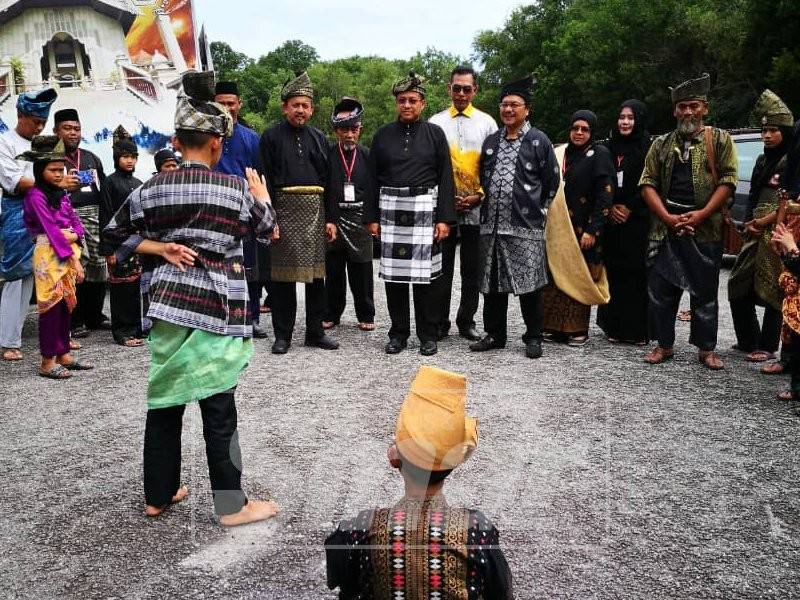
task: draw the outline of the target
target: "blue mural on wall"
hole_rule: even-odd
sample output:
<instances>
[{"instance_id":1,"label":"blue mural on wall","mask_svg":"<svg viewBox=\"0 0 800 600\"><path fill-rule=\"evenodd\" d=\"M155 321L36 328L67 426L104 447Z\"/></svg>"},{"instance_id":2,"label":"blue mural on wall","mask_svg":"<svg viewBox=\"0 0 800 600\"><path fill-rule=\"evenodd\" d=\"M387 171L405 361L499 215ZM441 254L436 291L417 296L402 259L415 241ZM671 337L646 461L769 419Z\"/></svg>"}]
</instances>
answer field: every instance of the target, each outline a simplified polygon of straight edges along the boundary
<instances>
[{"instance_id":1,"label":"blue mural on wall","mask_svg":"<svg viewBox=\"0 0 800 600\"><path fill-rule=\"evenodd\" d=\"M164 148L170 146L171 140L171 136L166 135L151 128L143 123L139 123L139 130L131 136L139 148L153 154ZM94 134L94 142L97 143L113 140L113 130L106 127Z\"/></svg>"}]
</instances>

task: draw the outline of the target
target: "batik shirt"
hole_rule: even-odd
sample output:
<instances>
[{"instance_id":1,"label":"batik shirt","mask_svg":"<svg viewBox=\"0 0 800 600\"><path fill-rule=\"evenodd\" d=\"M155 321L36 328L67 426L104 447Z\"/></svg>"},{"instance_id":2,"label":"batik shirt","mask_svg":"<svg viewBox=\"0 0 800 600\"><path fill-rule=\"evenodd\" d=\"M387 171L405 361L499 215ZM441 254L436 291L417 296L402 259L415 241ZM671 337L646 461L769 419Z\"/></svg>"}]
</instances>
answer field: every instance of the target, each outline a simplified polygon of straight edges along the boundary
<instances>
[{"instance_id":1,"label":"batik shirt","mask_svg":"<svg viewBox=\"0 0 800 600\"><path fill-rule=\"evenodd\" d=\"M392 508L363 511L353 520L344 522L326 539L327 581L330 589L339 588L339 600L509 600L513 598L511 575L505 558L499 547L499 532L480 511L450 508L440 495L425 501L406 498Z\"/></svg>"},{"instance_id":2,"label":"batik shirt","mask_svg":"<svg viewBox=\"0 0 800 600\"><path fill-rule=\"evenodd\" d=\"M523 138L532 127L526 122L515 139L508 139L503 131L497 151L497 156L486 199L486 220L481 225L481 256L482 272L481 289L482 293L512 293L518 295L532 292L545 286L548 282L544 230L519 226L512 223L513 195L518 157ZM491 279L493 268L497 274L497 287L493 288Z\"/></svg>"},{"instance_id":3,"label":"batik shirt","mask_svg":"<svg viewBox=\"0 0 800 600\"><path fill-rule=\"evenodd\" d=\"M166 261L158 259L149 277L143 277L143 281L149 281L150 304L147 316L185 327L236 337L250 337L252 333L251 321L247 307L248 295L243 262L242 238L254 229L259 239L267 239L274 225L274 212L271 206L262 204L251 196L243 179L211 171L206 165L185 162L178 170L158 174L133 192L105 230L111 243L117 243L116 257L118 262L126 261L144 239L183 244L198 252L195 264L184 271Z\"/></svg>"},{"instance_id":4,"label":"batik shirt","mask_svg":"<svg viewBox=\"0 0 800 600\"><path fill-rule=\"evenodd\" d=\"M481 192L480 175L480 161L482 146L487 137L499 129L494 118L470 105L461 113L453 106L431 117L428 121L442 128L448 141L457 195L463 197ZM480 224L480 206L478 205L468 211L458 213L458 223L476 226Z\"/></svg>"},{"instance_id":5,"label":"batik shirt","mask_svg":"<svg viewBox=\"0 0 800 600\"><path fill-rule=\"evenodd\" d=\"M676 131L657 137L647 155L639 186L652 185L664 201L670 199L670 187L673 181L673 172L677 162L684 160L683 137ZM707 205L715 189L713 178L706 151L704 131L700 130L689 142L689 156L695 208L700 209ZM738 182L738 167L736 151L730 134L715 127L712 131L712 141L716 154L718 177L718 185L726 184L735 189ZM722 241L722 211L718 211L699 226L694 237L699 243ZM663 239L667 234L666 225L652 214L650 238L653 242Z\"/></svg>"}]
</instances>

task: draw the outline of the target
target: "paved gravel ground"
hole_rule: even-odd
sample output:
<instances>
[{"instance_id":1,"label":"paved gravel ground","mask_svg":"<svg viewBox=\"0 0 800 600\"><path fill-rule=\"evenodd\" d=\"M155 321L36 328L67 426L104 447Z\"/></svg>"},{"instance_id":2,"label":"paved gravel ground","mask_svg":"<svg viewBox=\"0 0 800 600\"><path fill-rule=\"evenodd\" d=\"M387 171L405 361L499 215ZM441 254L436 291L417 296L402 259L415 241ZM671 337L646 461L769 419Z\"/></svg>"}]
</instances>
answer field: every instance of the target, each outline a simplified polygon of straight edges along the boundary
<instances>
[{"instance_id":1,"label":"paved gravel ground","mask_svg":"<svg viewBox=\"0 0 800 600\"><path fill-rule=\"evenodd\" d=\"M384 460L396 415L415 370L425 362L469 375L469 411L480 418L480 445L474 457L454 474L446 487L449 501L482 508L497 524L514 574L517 598L586 597L788 597L800 595L800 530L797 451L798 407L773 400L784 380L762 376L728 347L734 342L723 287L720 347L729 369L713 374L700 367L686 341L689 325L680 324L677 360L655 368L642 364L643 349L608 345L596 329L587 347L546 346L545 358L532 362L523 356L518 306L511 311L513 341L506 350L478 355L467 352L465 340L453 336L441 343L439 355L423 361L416 344L397 357L383 355L387 314L381 288L378 301L380 325L375 333L358 332L351 311L335 333L343 349L332 354L296 345L285 358L269 354L269 342L259 341L253 363L242 379L237 397L246 489L252 497L272 495L284 508L277 521L227 532L216 524L212 511L198 409L188 410L184 429L184 478L192 491L190 500L156 521L142 517L141 463L148 350L114 346L106 332L87 339L80 357L97 363L96 371L59 384L36 377L36 318L28 319L24 364L0 363L3 442L1 446L0 589L1 598L335 598L326 588L322 539L340 518L362 508L387 503L401 495L401 481Z\"/></svg>"}]
</instances>

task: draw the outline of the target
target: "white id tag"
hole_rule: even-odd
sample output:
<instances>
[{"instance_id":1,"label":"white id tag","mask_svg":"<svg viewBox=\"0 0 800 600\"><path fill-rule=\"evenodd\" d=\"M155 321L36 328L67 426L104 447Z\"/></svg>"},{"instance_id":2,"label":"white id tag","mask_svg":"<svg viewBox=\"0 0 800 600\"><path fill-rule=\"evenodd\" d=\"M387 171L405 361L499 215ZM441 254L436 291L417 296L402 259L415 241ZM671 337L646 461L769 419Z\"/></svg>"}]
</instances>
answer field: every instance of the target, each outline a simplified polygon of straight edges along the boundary
<instances>
[{"instance_id":1,"label":"white id tag","mask_svg":"<svg viewBox=\"0 0 800 600\"><path fill-rule=\"evenodd\" d=\"M353 203L356 201L355 190L353 183L344 183L344 203Z\"/></svg>"},{"instance_id":2,"label":"white id tag","mask_svg":"<svg viewBox=\"0 0 800 600\"><path fill-rule=\"evenodd\" d=\"M624 171L620 171L618 172L617 173L617 184L619 188L622 188L624 184Z\"/></svg>"}]
</instances>

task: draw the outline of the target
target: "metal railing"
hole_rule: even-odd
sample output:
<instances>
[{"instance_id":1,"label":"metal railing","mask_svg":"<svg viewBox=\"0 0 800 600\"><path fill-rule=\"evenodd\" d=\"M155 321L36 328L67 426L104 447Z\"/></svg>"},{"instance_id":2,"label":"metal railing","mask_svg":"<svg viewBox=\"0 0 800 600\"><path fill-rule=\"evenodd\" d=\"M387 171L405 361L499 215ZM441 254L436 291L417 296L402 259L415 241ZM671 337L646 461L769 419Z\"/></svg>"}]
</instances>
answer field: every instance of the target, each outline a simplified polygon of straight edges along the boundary
<instances>
[{"instance_id":1,"label":"metal railing","mask_svg":"<svg viewBox=\"0 0 800 600\"><path fill-rule=\"evenodd\" d=\"M0 105L11 95L13 84L11 70L8 68L0 68Z\"/></svg>"},{"instance_id":2,"label":"metal railing","mask_svg":"<svg viewBox=\"0 0 800 600\"><path fill-rule=\"evenodd\" d=\"M152 77L145 71L130 64L119 64L123 79L123 83L126 88L143 101L148 104L153 104L158 102L161 98L160 89L154 82Z\"/></svg>"}]
</instances>

